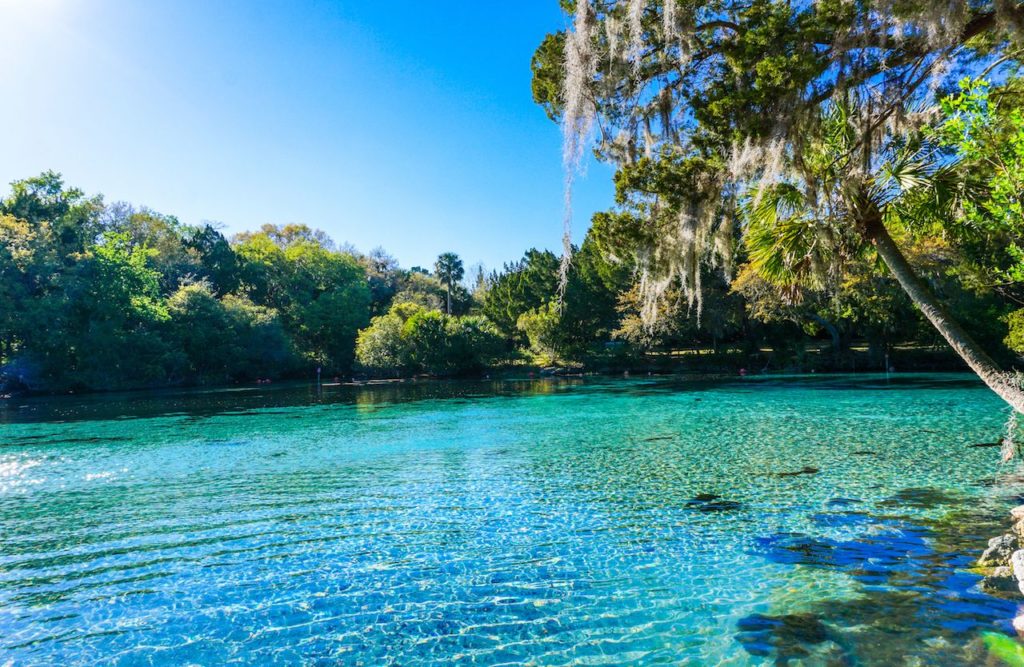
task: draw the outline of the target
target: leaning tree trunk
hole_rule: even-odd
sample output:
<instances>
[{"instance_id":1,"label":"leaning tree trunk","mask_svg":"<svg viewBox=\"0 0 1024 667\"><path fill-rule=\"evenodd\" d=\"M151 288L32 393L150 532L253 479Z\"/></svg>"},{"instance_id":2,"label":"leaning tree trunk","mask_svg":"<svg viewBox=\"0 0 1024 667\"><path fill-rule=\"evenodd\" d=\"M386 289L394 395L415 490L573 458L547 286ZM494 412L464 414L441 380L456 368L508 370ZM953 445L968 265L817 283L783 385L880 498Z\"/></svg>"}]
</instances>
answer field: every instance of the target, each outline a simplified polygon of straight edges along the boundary
<instances>
[{"instance_id":1,"label":"leaning tree trunk","mask_svg":"<svg viewBox=\"0 0 1024 667\"><path fill-rule=\"evenodd\" d=\"M865 236L874 247L912 301L921 311L952 348L963 360L984 382L991 389L1018 412L1024 413L1024 392L1011 374L1004 372L964 329L950 315L946 309L916 273L885 227L879 215L863 222L862 228Z\"/></svg>"}]
</instances>

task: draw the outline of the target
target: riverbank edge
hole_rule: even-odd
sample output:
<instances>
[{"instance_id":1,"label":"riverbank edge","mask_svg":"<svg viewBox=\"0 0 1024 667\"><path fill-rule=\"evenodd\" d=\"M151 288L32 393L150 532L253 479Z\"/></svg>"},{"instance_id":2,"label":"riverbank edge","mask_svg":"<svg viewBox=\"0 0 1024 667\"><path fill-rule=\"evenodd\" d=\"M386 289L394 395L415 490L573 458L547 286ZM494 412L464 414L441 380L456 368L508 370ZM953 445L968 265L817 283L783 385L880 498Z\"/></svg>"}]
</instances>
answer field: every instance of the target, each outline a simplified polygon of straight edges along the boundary
<instances>
[{"instance_id":1,"label":"riverbank edge","mask_svg":"<svg viewBox=\"0 0 1024 667\"><path fill-rule=\"evenodd\" d=\"M562 362L545 365L536 363L503 363L483 368L475 372L453 375L355 372L342 374L324 374L321 380L324 385L340 384L363 385L390 382L433 380L512 380L548 377L680 376L697 379L717 379L747 375L767 376L823 373L832 374L856 374L893 372L908 373L949 372L971 372L951 350L904 350L888 359L890 366L878 365L863 355L848 355L837 357L822 355L779 363L766 363L763 355L742 355L735 352L679 355L661 354L633 357L600 356L577 362ZM230 388L278 383L291 384L317 382L316 368L307 374L237 380L201 378L164 383L141 383L104 387L79 386L57 387L36 384L32 386L16 378L0 376L0 401L42 396L82 395L198 388L207 389Z\"/></svg>"}]
</instances>

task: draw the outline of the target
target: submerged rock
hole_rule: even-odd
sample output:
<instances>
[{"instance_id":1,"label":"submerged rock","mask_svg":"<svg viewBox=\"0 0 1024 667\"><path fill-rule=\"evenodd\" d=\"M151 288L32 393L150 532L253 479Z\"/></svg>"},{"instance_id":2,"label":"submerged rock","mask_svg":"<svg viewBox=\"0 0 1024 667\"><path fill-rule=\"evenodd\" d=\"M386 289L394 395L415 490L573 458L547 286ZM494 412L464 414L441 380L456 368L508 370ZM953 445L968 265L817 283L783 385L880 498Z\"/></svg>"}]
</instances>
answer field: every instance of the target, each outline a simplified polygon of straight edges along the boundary
<instances>
[{"instance_id":1,"label":"submerged rock","mask_svg":"<svg viewBox=\"0 0 1024 667\"><path fill-rule=\"evenodd\" d=\"M983 578L980 584L981 589L985 592L990 594L997 595L1009 593L1016 595L1019 591L1017 579L1013 575L1012 569L1008 566L1003 565L994 569L991 574Z\"/></svg>"},{"instance_id":2,"label":"submerged rock","mask_svg":"<svg viewBox=\"0 0 1024 667\"><path fill-rule=\"evenodd\" d=\"M809 466L805 466L800 470L774 473L775 476L780 477L791 477L803 475L811 475L819 473L821 469Z\"/></svg>"},{"instance_id":3,"label":"submerged rock","mask_svg":"<svg viewBox=\"0 0 1024 667\"><path fill-rule=\"evenodd\" d=\"M730 511L739 509L743 506L738 501L718 500L709 502L697 507L698 510L704 512L715 512Z\"/></svg>"},{"instance_id":4,"label":"submerged rock","mask_svg":"<svg viewBox=\"0 0 1024 667\"><path fill-rule=\"evenodd\" d=\"M1008 565L1011 557L1018 547L1018 536L1011 534L1006 534L989 540L988 547L981 556L978 561L978 565L982 567L992 567Z\"/></svg>"},{"instance_id":5,"label":"submerged rock","mask_svg":"<svg viewBox=\"0 0 1024 667\"><path fill-rule=\"evenodd\" d=\"M687 508L703 512L718 512L736 510L741 508L741 503L729 500L724 500L717 494L703 493L698 495L686 503Z\"/></svg>"}]
</instances>

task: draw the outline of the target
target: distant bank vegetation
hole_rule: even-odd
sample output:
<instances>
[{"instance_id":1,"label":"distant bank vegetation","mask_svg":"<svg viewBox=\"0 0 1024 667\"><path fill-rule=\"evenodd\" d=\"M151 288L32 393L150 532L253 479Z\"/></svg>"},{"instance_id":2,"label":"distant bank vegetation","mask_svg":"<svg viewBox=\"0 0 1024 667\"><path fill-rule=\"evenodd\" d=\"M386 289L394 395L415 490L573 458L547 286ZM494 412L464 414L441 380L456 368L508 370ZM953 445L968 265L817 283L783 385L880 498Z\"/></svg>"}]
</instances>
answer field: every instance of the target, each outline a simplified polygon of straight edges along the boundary
<instances>
[{"instance_id":1,"label":"distant bank vegetation","mask_svg":"<svg viewBox=\"0 0 1024 667\"><path fill-rule=\"evenodd\" d=\"M100 390L177 385L251 382L268 378L313 377L318 366L326 377L478 374L493 368L575 364L599 370L642 366L654 360L683 368L696 355L670 356L671 350L698 349L725 364L775 368L846 367L861 346L860 367L868 360L878 368L895 345L927 347L938 341L891 278L871 268L846 280L831 294L809 292L800 300L785 299L743 269L731 283L709 269L704 276L704 307L699 320L682 295L669 289L662 302L662 316L654 327L643 324L637 274L628 255L616 252L613 215L600 213L576 255L560 302L557 256L533 249L496 271L466 271L457 255L445 253L432 268L403 268L381 248L363 254L303 225L266 226L228 238L214 225L185 225L174 217L93 196L66 185L58 174L50 172L15 183L0 204L0 370L5 388L41 391ZM950 303L976 335L1009 356L1004 339L1020 348L1019 316L995 290L964 287L950 275L955 262L935 240L918 248ZM823 351L810 360L807 349Z\"/></svg>"}]
</instances>

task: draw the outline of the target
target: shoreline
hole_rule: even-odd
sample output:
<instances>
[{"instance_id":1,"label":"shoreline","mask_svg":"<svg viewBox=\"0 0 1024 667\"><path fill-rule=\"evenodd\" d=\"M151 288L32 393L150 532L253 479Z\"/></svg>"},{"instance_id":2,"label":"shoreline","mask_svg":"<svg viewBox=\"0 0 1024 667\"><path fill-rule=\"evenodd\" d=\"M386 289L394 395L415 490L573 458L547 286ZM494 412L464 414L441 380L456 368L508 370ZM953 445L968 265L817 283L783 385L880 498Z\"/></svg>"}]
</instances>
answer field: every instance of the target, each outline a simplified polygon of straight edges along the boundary
<instances>
[{"instance_id":1,"label":"shoreline","mask_svg":"<svg viewBox=\"0 0 1024 667\"><path fill-rule=\"evenodd\" d=\"M510 382L583 379L616 379L671 378L712 381L796 377L813 377L890 376L894 378L931 374L952 374L976 377L971 371L960 368L936 370L906 370L887 374L884 370L852 370L804 371L782 370L741 374L734 371L700 371L696 370L616 372L596 371L568 372L546 372L542 369L530 372L500 372L453 376L410 376L391 378L356 378L318 383L325 388L348 387L376 387L409 384L467 382ZM286 378L274 381L252 382L182 384L57 391L33 390L19 390L0 393L0 407L6 402L27 399L85 397L98 397L125 394L145 395L166 392L191 392L316 387L316 379Z\"/></svg>"},{"instance_id":2,"label":"shoreline","mask_svg":"<svg viewBox=\"0 0 1024 667\"><path fill-rule=\"evenodd\" d=\"M854 364L790 364L775 368L762 367L756 362L763 361L753 356L738 360L728 354L702 355L688 355L686 361L670 357L667 364L662 358L647 359L645 363L569 363L545 366L534 364L493 366L471 374L449 375L395 375L390 377L364 373L326 374L320 386L366 386L426 381L464 381L588 377L670 377L674 376L715 379L745 376L754 377L821 374L826 375L866 375L887 373L886 369ZM209 390L267 386L317 384L314 372L309 378L293 375L274 378L216 382L188 381L160 384L141 384L103 388L81 387L54 389L33 389L17 382L0 383L0 402L26 398L185 390ZM941 352L922 363L900 364L890 371L894 376L917 373L959 373L972 374L969 369L950 353Z\"/></svg>"}]
</instances>

